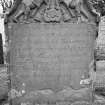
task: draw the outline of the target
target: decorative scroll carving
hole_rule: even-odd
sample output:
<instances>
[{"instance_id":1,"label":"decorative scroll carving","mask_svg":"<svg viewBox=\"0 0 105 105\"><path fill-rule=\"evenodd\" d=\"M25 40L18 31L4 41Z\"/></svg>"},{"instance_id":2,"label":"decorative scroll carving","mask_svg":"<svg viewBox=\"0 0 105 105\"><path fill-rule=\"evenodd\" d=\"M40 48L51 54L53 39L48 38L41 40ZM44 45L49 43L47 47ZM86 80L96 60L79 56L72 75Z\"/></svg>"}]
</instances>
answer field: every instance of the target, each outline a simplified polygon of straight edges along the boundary
<instances>
[{"instance_id":1,"label":"decorative scroll carving","mask_svg":"<svg viewBox=\"0 0 105 105\"><path fill-rule=\"evenodd\" d=\"M91 10L89 10L89 9L86 2L83 0L41 0L37 1L39 0L34 0L28 1L28 3L27 4L27 0L19 0L20 1L16 2L18 0L16 0L14 1L17 3L14 4L17 6L13 6L12 10L11 10L10 14L12 14L12 17L11 15L7 15L11 18L9 19L16 22L24 22L22 21L30 22L31 19L31 22L38 22L36 21L43 22L59 22L63 21L64 22L69 21L71 22L74 18L75 22L90 21L96 22L96 15L98 14L92 14ZM14 12L15 10L15 14Z\"/></svg>"}]
</instances>

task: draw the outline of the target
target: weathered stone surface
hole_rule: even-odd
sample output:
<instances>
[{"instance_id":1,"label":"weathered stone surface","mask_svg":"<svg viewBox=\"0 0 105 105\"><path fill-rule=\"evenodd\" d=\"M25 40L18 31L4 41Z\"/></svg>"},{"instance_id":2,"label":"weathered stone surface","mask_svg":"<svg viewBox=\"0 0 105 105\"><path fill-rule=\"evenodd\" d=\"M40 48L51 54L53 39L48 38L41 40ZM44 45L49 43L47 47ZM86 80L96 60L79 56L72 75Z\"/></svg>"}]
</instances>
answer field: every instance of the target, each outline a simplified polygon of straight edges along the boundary
<instances>
[{"instance_id":1,"label":"weathered stone surface","mask_svg":"<svg viewBox=\"0 0 105 105\"><path fill-rule=\"evenodd\" d=\"M7 102L8 98L8 96L9 84L8 86L9 83L7 69L7 67L3 65L0 65L0 105L3 105L4 102Z\"/></svg>"},{"instance_id":2,"label":"weathered stone surface","mask_svg":"<svg viewBox=\"0 0 105 105\"><path fill-rule=\"evenodd\" d=\"M105 105L105 100L104 102L105 98L104 100L97 100L92 104L95 105Z\"/></svg>"},{"instance_id":3,"label":"weathered stone surface","mask_svg":"<svg viewBox=\"0 0 105 105\"><path fill-rule=\"evenodd\" d=\"M4 96L8 95L8 81L9 83L8 79L7 68L3 66L1 66L0 69L0 100L4 98Z\"/></svg>"},{"instance_id":4,"label":"weathered stone surface","mask_svg":"<svg viewBox=\"0 0 105 105\"><path fill-rule=\"evenodd\" d=\"M83 101L78 101L76 102L75 102L72 104L70 105L92 105L90 103Z\"/></svg>"},{"instance_id":5,"label":"weathered stone surface","mask_svg":"<svg viewBox=\"0 0 105 105\"><path fill-rule=\"evenodd\" d=\"M105 72L105 60L101 60L96 62L96 67L97 71L100 71L101 73L101 71Z\"/></svg>"},{"instance_id":6,"label":"weathered stone surface","mask_svg":"<svg viewBox=\"0 0 105 105\"><path fill-rule=\"evenodd\" d=\"M32 91L44 90L49 89L54 93L48 96L43 94L39 95L35 95L37 100L40 95L39 99L44 100L55 100L57 99L64 100L63 93L60 96L60 93L65 87L69 87L74 91L81 89L80 82L81 76L87 71L88 73L90 61L93 60L94 50L95 32L94 28L95 29L94 25L82 23L84 24L73 24L69 23L71 24L21 24L13 25L12 32L12 34L10 34L11 45L10 52L10 66L11 64L10 70L12 74L13 74L11 78L12 84L11 84L13 89L14 88L20 91L24 90L26 93L24 94L28 94ZM75 99L81 98L85 95L81 96L79 94L83 95L82 94L82 90L80 93L74 94ZM64 94L67 95L67 92ZM21 84L25 84L24 86ZM86 91L86 95L88 96ZM59 94L55 94L55 93L59 93Z\"/></svg>"}]
</instances>

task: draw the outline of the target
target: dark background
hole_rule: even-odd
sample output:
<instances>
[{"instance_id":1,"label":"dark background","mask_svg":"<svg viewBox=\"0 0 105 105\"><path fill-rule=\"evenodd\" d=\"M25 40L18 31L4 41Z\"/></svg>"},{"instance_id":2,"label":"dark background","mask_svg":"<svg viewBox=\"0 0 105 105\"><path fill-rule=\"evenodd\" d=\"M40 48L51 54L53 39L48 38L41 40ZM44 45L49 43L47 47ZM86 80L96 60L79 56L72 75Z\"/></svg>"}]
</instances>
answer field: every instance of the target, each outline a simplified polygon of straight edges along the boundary
<instances>
[{"instance_id":1,"label":"dark background","mask_svg":"<svg viewBox=\"0 0 105 105\"><path fill-rule=\"evenodd\" d=\"M0 64L4 64L3 54L3 50L2 39L2 34L0 32Z\"/></svg>"}]
</instances>

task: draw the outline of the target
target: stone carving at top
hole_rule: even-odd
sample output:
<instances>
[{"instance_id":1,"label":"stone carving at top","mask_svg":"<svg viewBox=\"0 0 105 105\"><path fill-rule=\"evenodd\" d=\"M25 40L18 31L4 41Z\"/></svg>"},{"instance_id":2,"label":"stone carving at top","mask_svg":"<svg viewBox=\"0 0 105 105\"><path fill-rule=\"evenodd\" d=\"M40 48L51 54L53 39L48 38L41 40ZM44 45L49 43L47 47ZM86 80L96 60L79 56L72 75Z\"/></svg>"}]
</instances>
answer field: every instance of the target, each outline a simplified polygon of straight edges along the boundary
<instances>
[{"instance_id":1,"label":"stone carving at top","mask_svg":"<svg viewBox=\"0 0 105 105\"><path fill-rule=\"evenodd\" d=\"M93 11L89 9L91 8L88 8L89 3L86 2L86 0L29 0L31 1L27 0L14 0L14 4L11 9L9 14L7 16L9 20L9 21L16 22L16 23L19 22L59 22L63 21L64 22L69 22L73 21L74 22L81 22L85 21L86 22L91 21L95 22L97 21L96 16L97 18L97 13L91 12Z\"/></svg>"},{"instance_id":2,"label":"stone carving at top","mask_svg":"<svg viewBox=\"0 0 105 105\"><path fill-rule=\"evenodd\" d=\"M48 22L53 21L59 22L62 16L62 15L59 4L57 0L49 0L49 2L47 8L45 10L44 16L44 20Z\"/></svg>"}]
</instances>

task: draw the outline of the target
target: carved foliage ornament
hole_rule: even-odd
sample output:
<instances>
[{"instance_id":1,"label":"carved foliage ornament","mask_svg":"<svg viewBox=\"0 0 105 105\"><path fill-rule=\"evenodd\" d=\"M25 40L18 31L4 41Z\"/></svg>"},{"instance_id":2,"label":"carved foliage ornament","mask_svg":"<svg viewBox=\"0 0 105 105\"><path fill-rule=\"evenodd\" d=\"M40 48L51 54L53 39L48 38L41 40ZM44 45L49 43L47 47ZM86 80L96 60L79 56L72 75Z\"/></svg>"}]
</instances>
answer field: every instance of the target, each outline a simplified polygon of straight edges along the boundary
<instances>
[{"instance_id":1,"label":"carved foliage ornament","mask_svg":"<svg viewBox=\"0 0 105 105\"><path fill-rule=\"evenodd\" d=\"M59 22L63 21L66 22L70 21L74 19L76 22L76 20L79 21L96 21L96 19L97 13L94 13L91 9L93 8L89 8L92 6L87 6L91 4L90 3L85 1L85 0L29 0L31 1L27 0L14 0L14 2L12 6L11 7L10 11L8 15L10 21L11 20L17 22L23 22L23 20L26 21L32 20L40 22ZM88 1L90 0L87 0Z\"/></svg>"}]
</instances>

